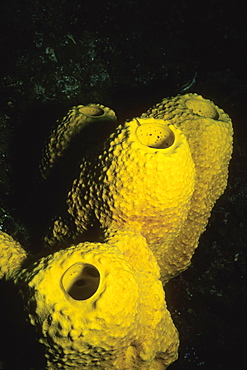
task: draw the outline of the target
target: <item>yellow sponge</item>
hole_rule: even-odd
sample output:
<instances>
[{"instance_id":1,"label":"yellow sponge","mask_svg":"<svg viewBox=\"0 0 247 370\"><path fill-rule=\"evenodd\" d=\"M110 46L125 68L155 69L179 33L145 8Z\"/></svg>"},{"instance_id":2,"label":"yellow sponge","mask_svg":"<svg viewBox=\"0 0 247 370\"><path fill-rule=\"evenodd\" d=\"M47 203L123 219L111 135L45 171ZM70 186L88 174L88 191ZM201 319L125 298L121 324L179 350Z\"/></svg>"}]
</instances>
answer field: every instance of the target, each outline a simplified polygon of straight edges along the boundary
<instances>
[{"instance_id":1,"label":"yellow sponge","mask_svg":"<svg viewBox=\"0 0 247 370\"><path fill-rule=\"evenodd\" d=\"M194 188L194 180L195 174L194 165L186 138L181 131L174 126L163 120L138 118L119 126L106 142L102 151L93 158L82 161L80 168L80 176L75 181L67 199L68 213L75 225L77 235L83 233L88 227L93 216L97 218L102 228L107 229L121 229L128 228L140 232L147 240L153 251L157 254L161 253L159 246L162 242L170 243L180 231L190 206L190 201ZM54 223L51 235L47 240L49 244L61 239L68 233L69 228L64 225L60 216Z\"/></svg>"},{"instance_id":2,"label":"yellow sponge","mask_svg":"<svg viewBox=\"0 0 247 370\"><path fill-rule=\"evenodd\" d=\"M150 370L163 370L177 358L178 335L166 306L162 284L188 267L200 236L205 229L213 205L226 187L229 163L232 151L232 125L229 116L212 102L196 94L185 94L162 101L139 118L135 118L117 127L107 140L84 151L80 159L79 175L74 180L66 200L66 215L60 215L56 218L46 239L47 244L61 249L28 265L28 269L22 267L27 255L20 245L4 233L0 231L0 278L13 279L23 294L32 324L40 328L42 335L40 340L47 348L47 368L55 369ZM99 105L74 107L51 135L41 167L43 178L47 177L57 162L68 149L78 132L86 134L85 128L94 123L99 117L115 123L115 115L111 110ZM70 240L76 240L97 224L101 227L100 242L97 235L93 241L70 246Z\"/></svg>"},{"instance_id":3,"label":"yellow sponge","mask_svg":"<svg viewBox=\"0 0 247 370\"><path fill-rule=\"evenodd\" d=\"M57 122L57 127L52 131L43 153L42 161L40 167L41 174L44 179L48 177L51 171L60 158L64 156L69 147L74 144L73 141L81 134L83 134L86 128L91 125L97 126L99 125L105 127L108 123L115 124L117 120L114 111L100 104L89 104L87 105L80 105L72 107L65 116L61 120Z\"/></svg>"},{"instance_id":4,"label":"yellow sponge","mask_svg":"<svg viewBox=\"0 0 247 370\"><path fill-rule=\"evenodd\" d=\"M64 369L74 368L87 369L94 369L98 367L106 370L115 369L164 369L177 358L178 335L165 304L164 292L159 277L159 269L156 261L149 249L144 238L134 233L109 234L108 243L83 243L55 253L36 262L32 268L21 270L16 282L20 285L28 306L30 319L32 324L41 327L42 335L41 342L47 346L48 368L55 369L59 368Z\"/></svg>"},{"instance_id":5,"label":"yellow sponge","mask_svg":"<svg viewBox=\"0 0 247 370\"><path fill-rule=\"evenodd\" d=\"M162 247L165 252L159 262L162 267L162 277L163 281L167 281L173 276L179 273L188 267L192 255L198 244L199 237L205 229L213 206L226 187L228 175L228 167L232 152L232 140L233 132L231 120L226 113L212 102L196 94L187 94L168 99L164 99L141 117L154 117L160 119L166 119L182 131L187 139L195 166L196 173L195 182L195 189L192 197L189 214L181 230L180 235L176 237L172 244L167 249L167 243Z\"/></svg>"},{"instance_id":6,"label":"yellow sponge","mask_svg":"<svg viewBox=\"0 0 247 370\"><path fill-rule=\"evenodd\" d=\"M17 242L9 235L1 231L0 232L0 279L4 278L7 280L11 279L20 268L23 262L27 258L27 254L18 242Z\"/></svg>"}]
</instances>

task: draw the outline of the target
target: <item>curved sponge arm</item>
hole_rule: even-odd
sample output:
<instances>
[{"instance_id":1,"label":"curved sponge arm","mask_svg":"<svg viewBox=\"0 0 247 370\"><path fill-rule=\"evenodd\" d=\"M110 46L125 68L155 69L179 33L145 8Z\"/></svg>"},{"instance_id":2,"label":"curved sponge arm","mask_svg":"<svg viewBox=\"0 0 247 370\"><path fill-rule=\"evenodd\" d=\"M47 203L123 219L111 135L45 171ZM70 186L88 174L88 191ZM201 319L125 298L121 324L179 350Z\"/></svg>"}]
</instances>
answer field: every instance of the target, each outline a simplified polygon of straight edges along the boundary
<instances>
[{"instance_id":1,"label":"curved sponge arm","mask_svg":"<svg viewBox=\"0 0 247 370\"><path fill-rule=\"evenodd\" d=\"M43 157L40 167L40 171L43 178L47 179L51 171L63 155L67 152L68 148L74 145L76 137L80 134L87 136L85 133L85 129L89 126L93 125L94 130L99 126L105 131L107 131L108 127L115 126L117 121L117 118L114 111L109 108L99 104L89 104L87 105L80 105L72 107L65 116L61 120L57 122L57 127L52 132L44 150Z\"/></svg>"},{"instance_id":2,"label":"curved sponge arm","mask_svg":"<svg viewBox=\"0 0 247 370\"><path fill-rule=\"evenodd\" d=\"M19 270L21 266L23 261L26 259L27 255L26 251L22 248L20 244L14 240L11 236L1 231L0 232L0 279L4 278L7 280L11 279Z\"/></svg>"}]
</instances>

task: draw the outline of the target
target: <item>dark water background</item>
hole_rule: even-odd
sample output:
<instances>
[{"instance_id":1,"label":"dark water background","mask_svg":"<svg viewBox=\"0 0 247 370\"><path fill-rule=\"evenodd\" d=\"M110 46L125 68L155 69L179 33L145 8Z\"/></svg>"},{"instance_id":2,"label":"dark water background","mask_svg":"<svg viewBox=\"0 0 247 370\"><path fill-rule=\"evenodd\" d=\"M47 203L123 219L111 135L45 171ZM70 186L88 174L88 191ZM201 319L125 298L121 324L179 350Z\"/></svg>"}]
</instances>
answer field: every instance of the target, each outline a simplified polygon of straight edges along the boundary
<instances>
[{"instance_id":1,"label":"dark water background","mask_svg":"<svg viewBox=\"0 0 247 370\"><path fill-rule=\"evenodd\" d=\"M41 225L42 219L38 211L40 203L37 198L37 206L28 202L29 196L36 184L37 168L42 145L56 119L72 105L93 102L110 106L117 114L119 122L140 114L163 97L174 96L195 78L195 82L188 91L198 93L212 100L231 116L234 126L234 153L230 168L229 186L214 208L207 230L202 237L190 268L168 284L166 288L168 305L180 334L180 358L168 369L175 370L210 370L247 369L246 352L246 238L247 219L246 150L247 62L246 52L247 35L245 3L206 0L196 1L179 0L169 1L123 1L14 0L10 1L2 0L0 4L0 169L0 214L1 228L15 237L28 249L33 247L35 225ZM38 359L39 350L33 343L31 330L21 320L22 307L12 287L1 283L1 318L0 369L19 370L42 369L43 365Z\"/></svg>"}]
</instances>

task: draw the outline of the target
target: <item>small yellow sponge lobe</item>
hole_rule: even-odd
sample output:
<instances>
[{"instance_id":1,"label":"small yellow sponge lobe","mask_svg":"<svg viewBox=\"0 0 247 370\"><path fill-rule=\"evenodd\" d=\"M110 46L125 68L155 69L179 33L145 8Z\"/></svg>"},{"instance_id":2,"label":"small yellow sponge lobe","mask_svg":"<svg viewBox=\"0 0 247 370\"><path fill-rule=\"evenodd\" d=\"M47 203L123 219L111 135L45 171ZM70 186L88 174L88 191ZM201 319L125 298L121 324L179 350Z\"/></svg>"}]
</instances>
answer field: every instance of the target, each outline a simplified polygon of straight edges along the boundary
<instances>
[{"instance_id":1,"label":"small yellow sponge lobe","mask_svg":"<svg viewBox=\"0 0 247 370\"><path fill-rule=\"evenodd\" d=\"M18 272L21 267L22 263L26 258L27 254L20 244L16 241L9 235L1 231L0 232L0 279L4 278L7 280L13 278L16 272Z\"/></svg>"}]
</instances>

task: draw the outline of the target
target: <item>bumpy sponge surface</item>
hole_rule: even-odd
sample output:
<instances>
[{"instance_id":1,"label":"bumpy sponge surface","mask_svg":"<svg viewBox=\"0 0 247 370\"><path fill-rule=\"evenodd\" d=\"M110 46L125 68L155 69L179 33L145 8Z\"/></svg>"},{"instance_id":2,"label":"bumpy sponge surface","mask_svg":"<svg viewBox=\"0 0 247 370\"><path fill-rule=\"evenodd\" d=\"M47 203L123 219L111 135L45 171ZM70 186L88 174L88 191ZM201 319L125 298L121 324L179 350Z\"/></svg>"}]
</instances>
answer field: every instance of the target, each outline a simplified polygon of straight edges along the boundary
<instances>
[{"instance_id":1,"label":"bumpy sponge surface","mask_svg":"<svg viewBox=\"0 0 247 370\"><path fill-rule=\"evenodd\" d=\"M21 290L27 294L26 299L32 324L41 326L43 337L41 341L48 347L48 369L60 369L74 368L87 369L164 369L177 358L178 335L165 304L164 293L159 277L159 269L156 261L149 249L144 238L135 234L122 233L121 235L112 234L109 238L107 243L83 243L55 253L35 263L32 270L22 270L18 276L19 284L27 287Z\"/></svg>"},{"instance_id":2,"label":"bumpy sponge surface","mask_svg":"<svg viewBox=\"0 0 247 370\"><path fill-rule=\"evenodd\" d=\"M73 221L78 234L86 230L91 220L95 217L103 229L129 229L138 231L146 238L149 245L155 253L159 254L159 245L164 242L169 243L178 235L185 220L190 206L190 201L194 190L195 170L188 143L183 133L174 126L163 120L150 118L146 119L138 118L119 126L105 143L103 148L97 155L87 157L82 162L80 168L80 176L74 182L71 190L68 195L67 203L69 216ZM55 221L50 241L52 242L65 234L68 228L62 224L61 217Z\"/></svg>"},{"instance_id":3,"label":"bumpy sponge surface","mask_svg":"<svg viewBox=\"0 0 247 370\"><path fill-rule=\"evenodd\" d=\"M7 280L13 277L16 272L18 272L23 262L26 258L27 254L20 244L14 240L11 236L1 231L0 232L0 279L4 278Z\"/></svg>"},{"instance_id":4,"label":"bumpy sponge surface","mask_svg":"<svg viewBox=\"0 0 247 370\"><path fill-rule=\"evenodd\" d=\"M73 181L66 200L66 212L56 218L46 239L47 244L61 248L54 253L30 263L28 268L21 268L27 253L13 239L0 231L0 278L13 279L24 296L32 324L41 329L41 341L47 348L47 368L51 369L152 370L163 370L177 358L178 335L166 306L162 284L187 268L201 235L205 228L213 206L226 187L229 163L232 151L232 125L229 116L212 102L196 94L185 94L162 101L143 115L118 126L111 135L104 136L103 140L95 135L98 121L101 128L115 122L115 114L108 108L98 105L73 107L51 135L41 167L44 180L72 145L82 138L85 148L80 154L79 174ZM93 241L67 247L72 239L77 240L95 226L100 226L100 238L88 239ZM87 134L94 134L87 139Z\"/></svg>"},{"instance_id":5,"label":"bumpy sponge surface","mask_svg":"<svg viewBox=\"0 0 247 370\"><path fill-rule=\"evenodd\" d=\"M167 120L182 131L187 139L195 166L196 173L195 182L195 189L191 201L190 209L187 218L179 234L167 250L167 244L161 247L165 252L159 262L163 267L163 280L167 281L173 276L187 268L193 253L198 244L199 237L205 229L213 206L226 187L228 175L228 167L232 152L232 140L233 132L231 120L226 113L212 102L196 94L186 94L169 99L164 99L157 105L141 116L146 118L149 117L161 118Z\"/></svg>"},{"instance_id":6,"label":"bumpy sponge surface","mask_svg":"<svg viewBox=\"0 0 247 370\"><path fill-rule=\"evenodd\" d=\"M86 136L85 130L91 125L98 126L105 128L107 124L115 124L117 119L115 114L111 109L99 104L90 104L88 105L80 105L72 107L64 117L57 122L57 127L52 132L44 150L42 161L40 167L41 174L44 179L48 177L52 169L65 154L71 145L74 145L78 138L81 140L83 135Z\"/></svg>"}]
</instances>

